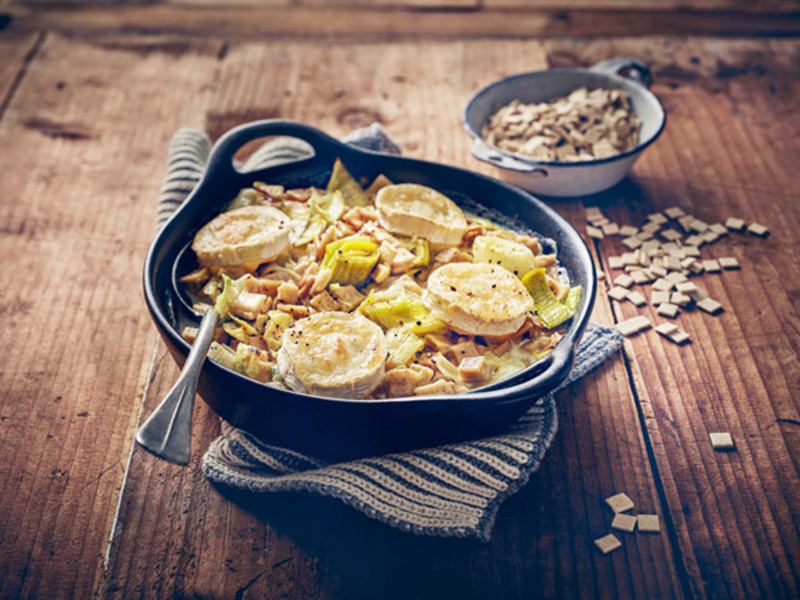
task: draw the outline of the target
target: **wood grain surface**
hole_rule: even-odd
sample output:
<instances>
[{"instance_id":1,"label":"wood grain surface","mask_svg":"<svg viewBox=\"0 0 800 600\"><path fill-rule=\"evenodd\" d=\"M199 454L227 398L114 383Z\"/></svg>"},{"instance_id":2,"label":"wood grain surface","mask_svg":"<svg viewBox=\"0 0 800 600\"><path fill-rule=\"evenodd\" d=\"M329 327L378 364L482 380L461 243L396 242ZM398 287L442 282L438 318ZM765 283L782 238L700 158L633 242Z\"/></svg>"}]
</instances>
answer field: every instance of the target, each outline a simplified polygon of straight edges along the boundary
<instances>
[{"instance_id":1,"label":"wood grain surface","mask_svg":"<svg viewBox=\"0 0 800 600\"><path fill-rule=\"evenodd\" d=\"M271 0L224 3L201 0L173 0L166 2L100 2L77 0L65 3L41 2L34 0L6 0L9 6L1 11L9 21L8 30L22 32L46 30L85 35L116 33L171 33L203 38L222 36L230 39L301 38L308 36L382 40L407 38L544 37L570 36L595 37L665 34L682 35L797 35L800 31L800 11L794 1L758 2L741 2L734 0L706 0L698 2L610 0L596 3L586 0L574 3L504 0L490 0L474 3L468 0L353 0L338 2L334 0Z\"/></svg>"},{"instance_id":2,"label":"wood grain surface","mask_svg":"<svg viewBox=\"0 0 800 600\"><path fill-rule=\"evenodd\" d=\"M0 35L0 253L9 268L0 269L0 303L6 347L0 371L0 597L419 598L637 597L790 598L800 594L800 445L798 289L800 206L793 186L799 154L797 104L800 45L796 40L630 37L595 40L424 40L388 42L345 39L231 41L221 35L206 38L120 34L67 35L13 27ZM675 204L711 223L736 215L771 227L769 239L731 235L707 251L714 256L737 256L743 269L701 278L701 285L726 306L720 317L684 312L677 322L692 335L693 343L679 349L650 331L626 342L624 353L559 398L560 431L539 473L501 508L490 543L420 539L388 529L332 501L299 495L253 498L211 488L198 468L202 453L218 431L218 421L202 402L196 405L192 465L180 469L131 446L136 423L158 403L178 374L146 314L140 291L140 267L154 228L155 201L170 136L179 125L203 126L214 136L252 119L279 117L305 121L338 136L377 120L404 145L405 154L494 173L469 157L469 141L459 127L460 109L476 89L504 75L550 66L585 65L616 55L634 55L653 65L656 91L670 113L667 130L620 187L600 196L553 205L573 223L582 227L585 205L598 205L619 223L639 224L646 214ZM622 534L623 549L603 557L591 542L607 532L611 516L601 499L625 490L640 510L661 515L662 535ZM614 304L601 294L592 320L606 325L639 312L660 321L650 310ZM715 454L708 443L709 431L732 431L738 451ZM611 239L592 245L600 265L622 249ZM75 21L40 21L64 32L99 12L75 12Z\"/></svg>"}]
</instances>

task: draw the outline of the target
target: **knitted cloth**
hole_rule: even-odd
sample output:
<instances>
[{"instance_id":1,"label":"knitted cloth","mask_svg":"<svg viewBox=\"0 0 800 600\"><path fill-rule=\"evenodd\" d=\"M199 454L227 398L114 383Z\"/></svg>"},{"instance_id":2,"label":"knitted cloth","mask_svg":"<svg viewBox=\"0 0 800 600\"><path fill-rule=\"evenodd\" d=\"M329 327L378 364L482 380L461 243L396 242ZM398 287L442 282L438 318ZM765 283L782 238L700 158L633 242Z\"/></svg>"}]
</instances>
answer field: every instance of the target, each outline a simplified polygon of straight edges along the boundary
<instances>
[{"instance_id":1,"label":"knitted cloth","mask_svg":"<svg viewBox=\"0 0 800 600\"><path fill-rule=\"evenodd\" d=\"M479 440L336 464L327 464L313 457L266 444L248 433L222 421L222 435L213 441L204 457L203 466L206 477L215 483L256 493L305 492L337 498L369 517L414 534L447 537L474 537L488 541L498 509L503 501L523 486L538 468L557 430L558 422L554 396L557 390L540 399L517 421L500 435ZM164 223L201 179L211 144L205 133L195 129L180 129L171 142L168 170L160 195L158 213L159 226ZM574 367L559 390L580 379L618 351L622 338L615 329L590 324L579 345ZM307 144L296 139L283 138L266 142L243 165L243 170L254 170L304 157L312 151ZM399 153L401 148L376 124L348 135L346 143L376 151Z\"/></svg>"}]
</instances>

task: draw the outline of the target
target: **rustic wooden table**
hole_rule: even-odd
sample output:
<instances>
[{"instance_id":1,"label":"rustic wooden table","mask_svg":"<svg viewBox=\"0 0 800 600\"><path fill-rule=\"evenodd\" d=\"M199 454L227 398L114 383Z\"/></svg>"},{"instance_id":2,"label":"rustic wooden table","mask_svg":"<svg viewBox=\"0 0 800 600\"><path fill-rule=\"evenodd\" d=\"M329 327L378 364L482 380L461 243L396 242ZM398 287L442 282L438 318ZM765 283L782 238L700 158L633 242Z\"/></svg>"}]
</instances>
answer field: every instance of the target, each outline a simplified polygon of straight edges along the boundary
<instances>
[{"instance_id":1,"label":"rustic wooden table","mask_svg":"<svg viewBox=\"0 0 800 600\"><path fill-rule=\"evenodd\" d=\"M796 3L575 1L568 10L536 0L245 1L224 9L203 0L121 4L70 2L64 7L0 0L0 313L3 318L0 378L0 597L384 598L797 597L800 592L800 203L797 190L800 65ZM599 204L617 222L637 224L650 212L676 205L711 223L734 215L770 226L769 239L730 235L707 252L738 257L743 269L701 279L726 310L718 318L694 311L678 318L694 342L680 349L651 332L626 341L623 354L559 398L560 431L540 472L501 508L491 543L414 538L372 522L335 502L300 496L241 498L213 489L202 477L199 458L218 430L218 421L202 402L196 406L192 464L186 469L160 462L132 444L136 425L166 391L177 374L143 306L139 272L154 226L155 202L170 136L180 125L204 126L214 138L239 123L275 116L307 122L338 136L377 120L402 142L408 155L490 172L469 156L469 141L459 125L460 111L474 90L507 74L562 65L585 65L617 55L637 56L652 65L657 93L670 113L666 133L638 162L631 178L603 197L553 204L575 224L583 224L585 206ZM624 549L604 557L591 542L608 531L609 515L601 499L621 490L662 518L663 534L624 536ZM592 320L605 325L650 310L612 303L601 293ZM708 442L710 431L732 431L738 450L716 454ZM614 240L594 245L599 263L622 250Z\"/></svg>"}]
</instances>

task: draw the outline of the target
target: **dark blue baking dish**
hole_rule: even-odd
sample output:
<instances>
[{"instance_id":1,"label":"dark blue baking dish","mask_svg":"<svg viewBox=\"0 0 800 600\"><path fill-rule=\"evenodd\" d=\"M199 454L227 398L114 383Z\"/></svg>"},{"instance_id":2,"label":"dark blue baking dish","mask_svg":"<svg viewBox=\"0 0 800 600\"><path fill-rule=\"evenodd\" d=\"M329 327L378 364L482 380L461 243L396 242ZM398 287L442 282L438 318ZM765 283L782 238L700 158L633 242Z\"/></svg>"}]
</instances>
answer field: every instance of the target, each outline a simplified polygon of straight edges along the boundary
<instances>
[{"instance_id":1,"label":"dark blue baking dish","mask_svg":"<svg viewBox=\"0 0 800 600\"><path fill-rule=\"evenodd\" d=\"M171 287L171 271L177 255L201 226L215 216L239 191L256 180L291 187L324 186L337 156L356 177L370 180L382 173L395 182L414 182L435 188L454 197L465 196L524 223L533 231L556 242L559 260L573 284L583 286L582 300L564 338L551 353L515 377L486 388L458 395L368 401L325 398L278 389L248 378L208 360L202 369L198 394L224 419L266 441L333 461L452 442L496 433L524 412L540 396L554 389L565 379L572 365L576 346L587 324L596 294L596 274L590 254L580 235L557 213L533 197L509 185L466 170L413 159L370 152L347 146L314 128L290 121L272 120L243 125L230 131L214 145L205 175L192 194L158 234L147 255L144 270L144 291L148 308L173 357L181 365L191 347L181 336L179 323L194 319L182 306ZM314 150L313 158L242 174L233 165L234 154L247 142L267 136L290 136L307 142Z\"/></svg>"}]
</instances>

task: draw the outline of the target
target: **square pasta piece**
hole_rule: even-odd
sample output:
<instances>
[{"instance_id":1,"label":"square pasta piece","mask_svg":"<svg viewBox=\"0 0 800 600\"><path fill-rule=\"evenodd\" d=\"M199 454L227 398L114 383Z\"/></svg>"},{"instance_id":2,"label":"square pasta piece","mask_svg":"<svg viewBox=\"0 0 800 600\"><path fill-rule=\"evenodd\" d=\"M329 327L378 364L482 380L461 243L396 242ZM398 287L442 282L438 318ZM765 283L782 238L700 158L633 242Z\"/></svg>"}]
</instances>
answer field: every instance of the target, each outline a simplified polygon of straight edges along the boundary
<instances>
[{"instance_id":1,"label":"square pasta piece","mask_svg":"<svg viewBox=\"0 0 800 600\"><path fill-rule=\"evenodd\" d=\"M670 318L675 318L679 312L679 308L677 305L670 303L661 303L657 309L657 313L662 316Z\"/></svg>"},{"instance_id":2,"label":"square pasta piece","mask_svg":"<svg viewBox=\"0 0 800 600\"><path fill-rule=\"evenodd\" d=\"M695 260L696 261L687 267L689 271L693 274L698 275L704 272L704 268L702 262Z\"/></svg>"},{"instance_id":3,"label":"square pasta piece","mask_svg":"<svg viewBox=\"0 0 800 600\"><path fill-rule=\"evenodd\" d=\"M630 226L621 226L619 232L620 236L628 237L635 236L638 232L638 228Z\"/></svg>"},{"instance_id":4,"label":"square pasta piece","mask_svg":"<svg viewBox=\"0 0 800 600\"><path fill-rule=\"evenodd\" d=\"M746 224L744 220L737 218L731 217L726 220L725 227L731 231L740 232L744 230Z\"/></svg>"},{"instance_id":5,"label":"square pasta piece","mask_svg":"<svg viewBox=\"0 0 800 600\"><path fill-rule=\"evenodd\" d=\"M655 233L656 232L661 228L661 225L657 223L651 222L646 222L641 228L642 231L647 231Z\"/></svg>"},{"instance_id":6,"label":"square pasta piece","mask_svg":"<svg viewBox=\"0 0 800 600\"><path fill-rule=\"evenodd\" d=\"M683 259L680 264L683 269L689 269L691 266L695 264L696 260L694 257L688 257L684 259Z\"/></svg>"},{"instance_id":7,"label":"square pasta piece","mask_svg":"<svg viewBox=\"0 0 800 600\"><path fill-rule=\"evenodd\" d=\"M653 282L652 287L654 290L661 291L670 291L674 288L674 283L664 278L660 278Z\"/></svg>"},{"instance_id":8,"label":"square pasta piece","mask_svg":"<svg viewBox=\"0 0 800 600\"><path fill-rule=\"evenodd\" d=\"M610 222L607 218L603 217L599 218L597 218L589 219L589 223L597 227L601 227L606 224Z\"/></svg>"},{"instance_id":9,"label":"square pasta piece","mask_svg":"<svg viewBox=\"0 0 800 600\"><path fill-rule=\"evenodd\" d=\"M699 237L706 243L713 243L717 241L720 236L713 231L709 230L699 235Z\"/></svg>"},{"instance_id":10,"label":"square pasta piece","mask_svg":"<svg viewBox=\"0 0 800 600\"><path fill-rule=\"evenodd\" d=\"M660 524L658 515L654 514L641 514L637 516L637 523L640 532L653 533L660 533Z\"/></svg>"},{"instance_id":11,"label":"square pasta piece","mask_svg":"<svg viewBox=\"0 0 800 600\"><path fill-rule=\"evenodd\" d=\"M681 217L677 220L679 225L684 232L689 233L691 230L691 223L696 219L690 215L686 215Z\"/></svg>"},{"instance_id":12,"label":"square pasta piece","mask_svg":"<svg viewBox=\"0 0 800 600\"><path fill-rule=\"evenodd\" d=\"M638 517L622 513L616 513L611 524L611 528L614 529L631 533L635 530L637 523L637 518Z\"/></svg>"},{"instance_id":13,"label":"square pasta piece","mask_svg":"<svg viewBox=\"0 0 800 600\"><path fill-rule=\"evenodd\" d=\"M587 220L595 218L603 218L604 216L600 208L592 206L590 207L586 207L585 210Z\"/></svg>"},{"instance_id":14,"label":"square pasta piece","mask_svg":"<svg viewBox=\"0 0 800 600\"><path fill-rule=\"evenodd\" d=\"M631 272L631 277L635 283L641 285L649 282L654 279L653 275L647 270L642 270L638 271Z\"/></svg>"},{"instance_id":15,"label":"square pasta piece","mask_svg":"<svg viewBox=\"0 0 800 600\"><path fill-rule=\"evenodd\" d=\"M588 236L597 239L604 239L604 235L602 230L598 228L589 225L586 228L586 232Z\"/></svg>"},{"instance_id":16,"label":"square pasta piece","mask_svg":"<svg viewBox=\"0 0 800 600\"><path fill-rule=\"evenodd\" d=\"M699 248L695 246L684 246L682 249L686 257L700 257L701 255Z\"/></svg>"},{"instance_id":17,"label":"square pasta piece","mask_svg":"<svg viewBox=\"0 0 800 600\"><path fill-rule=\"evenodd\" d=\"M676 284L675 289L679 292L686 294L688 294L698 289L695 283L688 281L687 281Z\"/></svg>"},{"instance_id":18,"label":"square pasta piece","mask_svg":"<svg viewBox=\"0 0 800 600\"><path fill-rule=\"evenodd\" d=\"M619 323L617 325L617 330L624 336L628 337L636 334L650 327L651 325L650 321L645 317L640 315Z\"/></svg>"},{"instance_id":19,"label":"square pasta piece","mask_svg":"<svg viewBox=\"0 0 800 600\"><path fill-rule=\"evenodd\" d=\"M664 277L669 273L664 267L659 265L654 264L648 269L652 274L657 277Z\"/></svg>"},{"instance_id":20,"label":"square pasta piece","mask_svg":"<svg viewBox=\"0 0 800 600\"><path fill-rule=\"evenodd\" d=\"M658 305L670 301L671 296L669 291L653 291L651 295L651 303L654 305Z\"/></svg>"},{"instance_id":21,"label":"square pasta piece","mask_svg":"<svg viewBox=\"0 0 800 600\"><path fill-rule=\"evenodd\" d=\"M618 286L614 286L608 291L608 295L612 298L616 300L621 301L625 299L629 293L628 289Z\"/></svg>"},{"instance_id":22,"label":"square pasta piece","mask_svg":"<svg viewBox=\"0 0 800 600\"><path fill-rule=\"evenodd\" d=\"M695 302L699 302L710 297L708 295L705 291L698 287L693 290L685 291Z\"/></svg>"},{"instance_id":23,"label":"square pasta piece","mask_svg":"<svg viewBox=\"0 0 800 600\"><path fill-rule=\"evenodd\" d=\"M664 224L669 220L661 213L658 212L648 215L647 220L650 222L658 224Z\"/></svg>"},{"instance_id":24,"label":"square pasta piece","mask_svg":"<svg viewBox=\"0 0 800 600\"><path fill-rule=\"evenodd\" d=\"M609 256L608 259L609 268L617 270L622 269L624 265L622 257L616 256Z\"/></svg>"},{"instance_id":25,"label":"square pasta piece","mask_svg":"<svg viewBox=\"0 0 800 600\"><path fill-rule=\"evenodd\" d=\"M627 299L635 305L640 306L646 304L646 299L641 293L637 291L633 291L628 294Z\"/></svg>"},{"instance_id":26,"label":"square pasta piece","mask_svg":"<svg viewBox=\"0 0 800 600\"><path fill-rule=\"evenodd\" d=\"M685 212L680 208L675 206L666 209L663 211L666 216L671 219L677 219L683 216L685 216Z\"/></svg>"},{"instance_id":27,"label":"square pasta piece","mask_svg":"<svg viewBox=\"0 0 800 600\"><path fill-rule=\"evenodd\" d=\"M607 535L602 537L595 540L594 542L597 547L604 555L616 550L622 546L622 544L618 538L612 534Z\"/></svg>"},{"instance_id":28,"label":"square pasta piece","mask_svg":"<svg viewBox=\"0 0 800 600\"><path fill-rule=\"evenodd\" d=\"M662 244L657 240L647 240L642 246L640 250L645 253L646 253L652 250L658 250Z\"/></svg>"},{"instance_id":29,"label":"square pasta piece","mask_svg":"<svg viewBox=\"0 0 800 600\"><path fill-rule=\"evenodd\" d=\"M638 257L637 253L633 252L627 252L622 255L621 259L624 266L629 265L638 265L639 263Z\"/></svg>"},{"instance_id":30,"label":"square pasta piece","mask_svg":"<svg viewBox=\"0 0 800 600\"><path fill-rule=\"evenodd\" d=\"M625 512L634 508L634 502L624 493L619 493L605 499L606 504L609 506L614 513L620 513Z\"/></svg>"},{"instance_id":31,"label":"square pasta piece","mask_svg":"<svg viewBox=\"0 0 800 600\"><path fill-rule=\"evenodd\" d=\"M690 340L689 334L684 331L680 329L678 331L667 337L676 344L680 345Z\"/></svg>"},{"instance_id":32,"label":"square pasta piece","mask_svg":"<svg viewBox=\"0 0 800 600\"><path fill-rule=\"evenodd\" d=\"M704 233L708 228L708 224L703 221L698 219L694 219L689 225L690 229L698 233Z\"/></svg>"},{"instance_id":33,"label":"square pasta piece","mask_svg":"<svg viewBox=\"0 0 800 600\"><path fill-rule=\"evenodd\" d=\"M702 263L704 270L709 273L713 273L721 271L720 263L716 260L703 260Z\"/></svg>"},{"instance_id":34,"label":"square pasta piece","mask_svg":"<svg viewBox=\"0 0 800 600\"><path fill-rule=\"evenodd\" d=\"M688 279L683 273L675 271L677 272L672 272L667 275L665 279L675 284L686 282Z\"/></svg>"},{"instance_id":35,"label":"square pasta piece","mask_svg":"<svg viewBox=\"0 0 800 600\"><path fill-rule=\"evenodd\" d=\"M643 241L647 241L652 239L654 237L654 233L650 231L641 231L635 236L639 239Z\"/></svg>"},{"instance_id":36,"label":"square pasta piece","mask_svg":"<svg viewBox=\"0 0 800 600\"><path fill-rule=\"evenodd\" d=\"M696 235L691 235L684 240L684 244L687 246L694 246L699 248L699 247L706 242L700 237Z\"/></svg>"},{"instance_id":37,"label":"square pasta piece","mask_svg":"<svg viewBox=\"0 0 800 600\"><path fill-rule=\"evenodd\" d=\"M714 315L722 311L722 304L710 298L705 298L697 302L697 307L705 312L709 314Z\"/></svg>"},{"instance_id":38,"label":"square pasta piece","mask_svg":"<svg viewBox=\"0 0 800 600\"><path fill-rule=\"evenodd\" d=\"M673 292L670 298L670 303L674 304L681 307L685 307L689 305L691 301L691 297L683 293L679 292Z\"/></svg>"},{"instance_id":39,"label":"square pasta piece","mask_svg":"<svg viewBox=\"0 0 800 600\"><path fill-rule=\"evenodd\" d=\"M677 325L668 322L664 322L655 327L656 332L657 332L663 336L668 337L680 331Z\"/></svg>"},{"instance_id":40,"label":"square pasta piece","mask_svg":"<svg viewBox=\"0 0 800 600\"><path fill-rule=\"evenodd\" d=\"M664 252L664 254L669 255L673 251L678 250L682 247L675 242L670 242L666 243L663 243L661 248Z\"/></svg>"},{"instance_id":41,"label":"square pasta piece","mask_svg":"<svg viewBox=\"0 0 800 600\"><path fill-rule=\"evenodd\" d=\"M693 264L697 261L697 258L693 256L687 256L680 261L682 269L688 269L689 266Z\"/></svg>"},{"instance_id":42,"label":"square pasta piece","mask_svg":"<svg viewBox=\"0 0 800 600\"><path fill-rule=\"evenodd\" d=\"M615 286L619 286L625 288L630 288L634 283L634 279L629 275L625 274L621 274L614 279L613 282Z\"/></svg>"},{"instance_id":43,"label":"square pasta piece","mask_svg":"<svg viewBox=\"0 0 800 600\"><path fill-rule=\"evenodd\" d=\"M718 259L720 266L724 269L738 269L740 266L737 259L734 257L723 257Z\"/></svg>"},{"instance_id":44,"label":"square pasta piece","mask_svg":"<svg viewBox=\"0 0 800 600\"><path fill-rule=\"evenodd\" d=\"M766 226L756 223L752 223L747 229L748 232L759 237L765 237L769 234L769 230Z\"/></svg>"},{"instance_id":45,"label":"square pasta piece","mask_svg":"<svg viewBox=\"0 0 800 600\"><path fill-rule=\"evenodd\" d=\"M723 224L719 223L715 223L709 226L709 230L715 233L719 236L724 236L728 234L728 230Z\"/></svg>"},{"instance_id":46,"label":"square pasta piece","mask_svg":"<svg viewBox=\"0 0 800 600\"><path fill-rule=\"evenodd\" d=\"M605 235L615 235L619 233L619 226L615 223L612 222L602 225L601 229Z\"/></svg>"},{"instance_id":47,"label":"square pasta piece","mask_svg":"<svg viewBox=\"0 0 800 600\"><path fill-rule=\"evenodd\" d=\"M659 233L663 238L669 241L674 241L679 240L683 238L682 234L673 229L666 229L668 230L663 230Z\"/></svg>"},{"instance_id":48,"label":"square pasta piece","mask_svg":"<svg viewBox=\"0 0 800 600\"><path fill-rule=\"evenodd\" d=\"M622 240L622 243L627 247L632 250L634 250L642 245L643 241L636 237L629 237Z\"/></svg>"},{"instance_id":49,"label":"square pasta piece","mask_svg":"<svg viewBox=\"0 0 800 600\"><path fill-rule=\"evenodd\" d=\"M735 443L730 433L726 432L717 432L709 434L712 446L716 450L731 450L735 449Z\"/></svg>"},{"instance_id":50,"label":"square pasta piece","mask_svg":"<svg viewBox=\"0 0 800 600\"><path fill-rule=\"evenodd\" d=\"M663 261L666 269L673 271L678 271L682 269L681 264L679 259L672 256L666 256Z\"/></svg>"}]
</instances>

